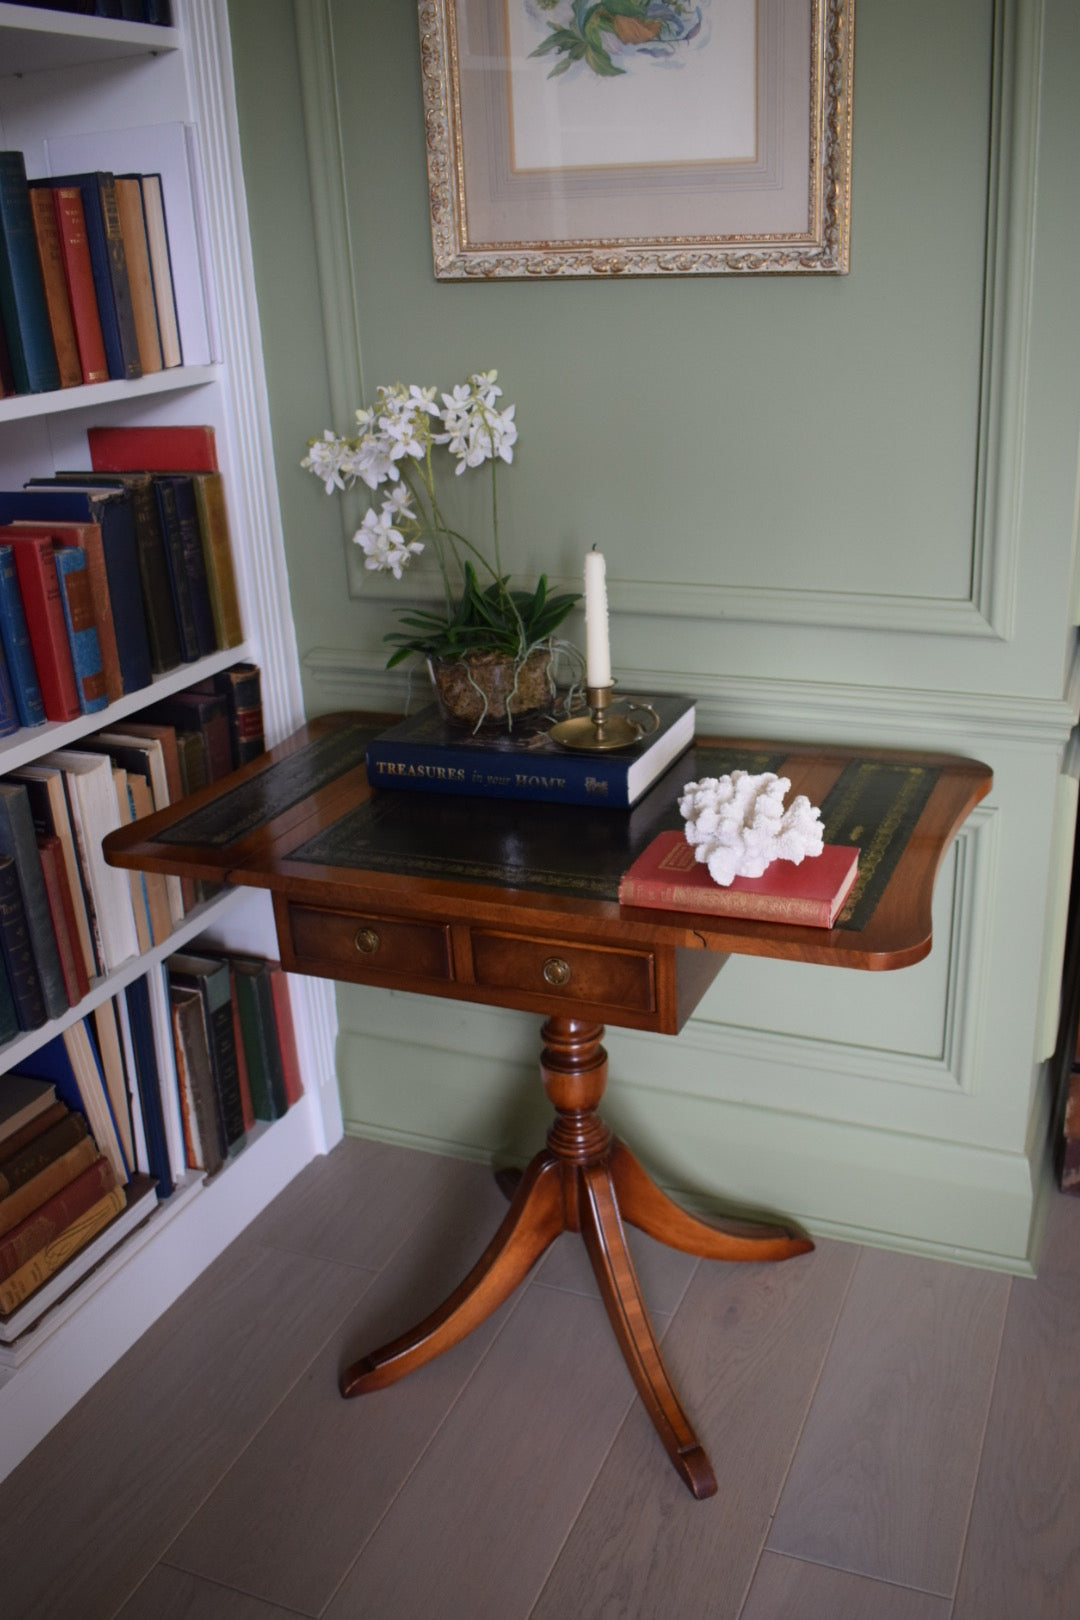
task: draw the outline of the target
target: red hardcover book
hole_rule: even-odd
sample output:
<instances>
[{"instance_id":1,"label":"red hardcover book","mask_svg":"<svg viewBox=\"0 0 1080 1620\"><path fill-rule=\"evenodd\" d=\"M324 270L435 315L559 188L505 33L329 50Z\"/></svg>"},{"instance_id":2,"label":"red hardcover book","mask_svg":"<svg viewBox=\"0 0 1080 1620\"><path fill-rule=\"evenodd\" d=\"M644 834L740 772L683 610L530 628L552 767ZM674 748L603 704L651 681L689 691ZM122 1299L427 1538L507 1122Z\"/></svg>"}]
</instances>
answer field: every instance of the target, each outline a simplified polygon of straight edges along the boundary
<instances>
[{"instance_id":1,"label":"red hardcover book","mask_svg":"<svg viewBox=\"0 0 1080 1620\"><path fill-rule=\"evenodd\" d=\"M78 717L82 712L64 615L60 584L56 569L51 538L39 531L13 524L0 527L0 543L12 543L18 581L47 720L64 721Z\"/></svg>"},{"instance_id":2,"label":"red hardcover book","mask_svg":"<svg viewBox=\"0 0 1080 1620\"><path fill-rule=\"evenodd\" d=\"M75 1006L89 991L89 981L79 944L74 908L60 839L56 836L39 834L37 838L50 914L56 939L65 988L70 1005Z\"/></svg>"},{"instance_id":3,"label":"red hardcover book","mask_svg":"<svg viewBox=\"0 0 1080 1620\"><path fill-rule=\"evenodd\" d=\"M117 1180L111 1164L104 1156L99 1156L93 1164L0 1239L0 1281L8 1278L116 1186Z\"/></svg>"},{"instance_id":4,"label":"red hardcover book","mask_svg":"<svg viewBox=\"0 0 1080 1620\"><path fill-rule=\"evenodd\" d=\"M286 1097L290 1106L301 1099L304 1093L304 1087L300 1066L287 976L280 963L272 961L268 963L270 981L284 1076Z\"/></svg>"},{"instance_id":5,"label":"red hardcover book","mask_svg":"<svg viewBox=\"0 0 1080 1620\"><path fill-rule=\"evenodd\" d=\"M57 221L60 251L63 262L80 362L83 383L107 381L109 375L93 275L81 190L73 185L48 188L52 198Z\"/></svg>"},{"instance_id":6,"label":"red hardcover book","mask_svg":"<svg viewBox=\"0 0 1080 1620\"><path fill-rule=\"evenodd\" d=\"M98 636L106 696L111 704L123 696L123 685L100 524L59 521L44 525L21 519L14 525L25 533L49 537L56 546L81 547L85 549L93 619Z\"/></svg>"},{"instance_id":7,"label":"red hardcover book","mask_svg":"<svg viewBox=\"0 0 1080 1620\"><path fill-rule=\"evenodd\" d=\"M834 924L857 876L859 850L853 847L827 844L819 856L806 858L799 864L783 860L774 861L760 878L735 878L730 886L721 886L712 879L705 864L697 862L682 830L661 833L622 877L619 890L620 904L829 928Z\"/></svg>"},{"instance_id":8,"label":"red hardcover book","mask_svg":"<svg viewBox=\"0 0 1080 1620\"><path fill-rule=\"evenodd\" d=\"M87 434L93 470L103 472L218 472L214 427L206 425L175 425L171 426L144 426L90 427Z\"/></svg>"}]
</instances>

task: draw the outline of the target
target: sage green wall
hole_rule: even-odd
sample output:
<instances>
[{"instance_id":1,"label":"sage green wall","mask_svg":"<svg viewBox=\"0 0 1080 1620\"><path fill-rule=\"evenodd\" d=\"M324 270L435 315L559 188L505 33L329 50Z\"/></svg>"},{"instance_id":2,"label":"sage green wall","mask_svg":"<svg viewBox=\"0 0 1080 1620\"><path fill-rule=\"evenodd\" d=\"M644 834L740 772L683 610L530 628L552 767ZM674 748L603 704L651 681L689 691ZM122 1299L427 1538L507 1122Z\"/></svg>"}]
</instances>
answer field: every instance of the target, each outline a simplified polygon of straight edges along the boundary
<instances>
[{"instance_id":1,"label":"sage green wall","mask_svg":"<svg viewBox=\"0 0 1080 1620\"><path fill-rule=\"evenodd\" d=\"M1075 714L1075 502L1080 395L1075 86L1080 80L1080 17L1068 0L858 1L851 272L846 278L776 276L581 283L436 284L431 269L416 9L402 0L230 0L237 94L294 605L310 710L400 702L405 687L382 671L381 637L406 587L364 579L346 542L348 513L297 467L308 435L347 424L360 389L395 380L448 384L475 369L497 366L522 433L514 465L499 487L510 565L572 578L592 542L608 555L615 671L628 688L694 691L706 729L937 747L984 757L996 781L939 878L933 956L914 970L881 976L732 960L678 1042L608 1032L614 1078L608 1111L668 1183L709 1202L723 1193L792 1210L816 1228L1019 1267L1032 1250L1045 1157L1047 1086L1075 795L1066 752ZM533 1020L381 992L340 992L342 1099L349 1129L468 1153L524 1156L542 1128ZM480 521L482 496L462 493L465 517Z\"/></svg>"}]
</instances>

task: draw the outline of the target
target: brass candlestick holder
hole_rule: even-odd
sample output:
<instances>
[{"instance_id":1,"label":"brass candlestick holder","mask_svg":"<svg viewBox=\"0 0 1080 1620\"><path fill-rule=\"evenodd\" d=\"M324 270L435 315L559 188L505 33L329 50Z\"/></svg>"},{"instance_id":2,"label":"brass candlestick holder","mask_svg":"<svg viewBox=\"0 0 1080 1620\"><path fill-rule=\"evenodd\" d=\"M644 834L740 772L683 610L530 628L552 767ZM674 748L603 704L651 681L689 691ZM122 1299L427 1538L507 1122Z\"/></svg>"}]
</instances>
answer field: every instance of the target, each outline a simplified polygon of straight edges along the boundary
<instances>
[{"instance_id":1,"label":"brass candlestick holder","mask_svg":"<svg viewBox=\"0 0 1080 1620\"><path fill-rule=\"evenodd\" d=\"M586 703L590 714L573 717L556 725L548 734L553 742L570 751L589 753L615 751L633 746L658 729L660 722L658 713L649 703L629 699L624 710L614 711L614 681L607 686L586 686ZM634 717L639 713L648 718L640 720Z\"/></svg>"}]
</instances>

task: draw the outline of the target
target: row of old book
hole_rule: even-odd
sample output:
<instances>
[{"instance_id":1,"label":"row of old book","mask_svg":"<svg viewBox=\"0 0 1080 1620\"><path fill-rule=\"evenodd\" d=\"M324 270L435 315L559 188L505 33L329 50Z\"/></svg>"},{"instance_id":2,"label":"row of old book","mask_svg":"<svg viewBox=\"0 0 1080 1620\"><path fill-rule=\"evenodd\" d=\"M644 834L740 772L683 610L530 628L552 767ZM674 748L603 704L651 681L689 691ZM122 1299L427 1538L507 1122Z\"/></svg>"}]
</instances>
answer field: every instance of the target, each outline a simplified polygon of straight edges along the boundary
<instances>
[{"instance_id":1,"label":"row of old book","mask_svg":"<svg viewBox=\"0 0 1080 1620\"><path fill-rule=\"evenodd\" d=\"M165 942L203 893L193 883L161 875L123 872L106 864L100 846L105 835L215 781L264 750L259 669L242 663L147 707L138 715L81 739L77 748L56 749L0 778L0 1045L67 1012L87 994L91 983L135 956Z\"/></svg>"},{"instance_id":2,"label":"row of old book","mask_svg":"<svg viewBox=\"0 0 1080 1620\"><path fill-rule=\"evenodd\" d=\"M168 1198L190 1170L212 1176L242 1148L257 1122L277 1120L303 1095L287 981L278 962L216 951L175 954L45 1044L0 1080L0 1341L10 1340L152 1210L156 1198ZM52 1282L48 1299L39 1291Z\"/></svg>"},{"instance_id":3,"label":"row of old book","mask_svg":"<svg viewBox=\"0 0 1080 1620\"><path fill-rule=\"evenodd\" d=\"M32 479L19 490L0 490L0 735L48 721L65 721L103 710L123 695L148 688L155 675L239 645L243 639L222 475L218 469L213 431L210 427L90 428L88 438L92 468Z\"/></svg>"},{"instance_id":4,"label":"row of old book","mask_svg":"<svg viewBox=\"0 0 1080 1620\"><path fill-rule=\"evenodd\" d=\"M117 379L133 380L184 363L166 220L164 190L161 173L117 175L104 169L28 181L23 152L0 150L0 395L37 393Z\"/></svg>"}]
</instances>

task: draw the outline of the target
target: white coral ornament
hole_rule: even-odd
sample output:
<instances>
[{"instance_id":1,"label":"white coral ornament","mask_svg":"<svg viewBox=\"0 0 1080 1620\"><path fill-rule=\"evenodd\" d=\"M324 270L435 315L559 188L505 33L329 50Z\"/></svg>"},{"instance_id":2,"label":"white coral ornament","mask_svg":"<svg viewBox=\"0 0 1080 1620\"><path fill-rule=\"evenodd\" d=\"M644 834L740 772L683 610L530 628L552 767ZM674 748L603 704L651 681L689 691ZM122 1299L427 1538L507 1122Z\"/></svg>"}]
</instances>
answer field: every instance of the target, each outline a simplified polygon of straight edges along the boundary
<instances>
[{"instance_id":1,"label":"white coral ornament","mask_svg":"<svg viewBox=\"0 0 1080 1620\"><path fill-rule=\"evenodd\" d=\"M785 811L782 800L791 787L790 779L769 772L755 775L737 769L732 774L685 784L679 803L680 812L686 821L685 837L694 850L696 861L706 864L715 883L728 887L736 876L759 877L776 858L799 864L807 856L818 856L824 847L820 810L799 794Z\"/></svg>"}]
</instances>

